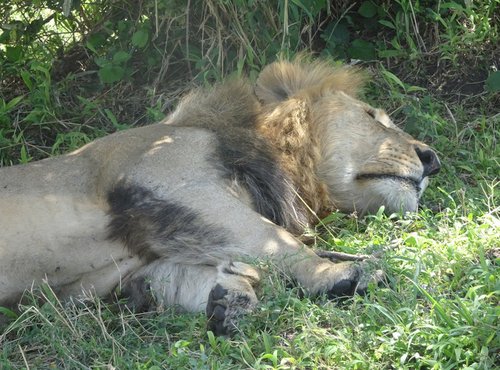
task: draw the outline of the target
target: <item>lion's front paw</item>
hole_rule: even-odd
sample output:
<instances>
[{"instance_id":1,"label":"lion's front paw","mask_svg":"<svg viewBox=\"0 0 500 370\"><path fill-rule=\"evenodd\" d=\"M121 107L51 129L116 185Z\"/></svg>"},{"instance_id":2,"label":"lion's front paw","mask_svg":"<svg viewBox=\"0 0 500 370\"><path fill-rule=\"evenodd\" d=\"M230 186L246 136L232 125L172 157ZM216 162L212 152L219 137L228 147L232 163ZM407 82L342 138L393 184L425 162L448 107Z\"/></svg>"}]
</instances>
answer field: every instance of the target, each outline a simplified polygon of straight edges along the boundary
<instances>
[{"instance_id":1,"label":"lion's front paw","mask_svg":"<svg viewBox=\"0 0 500 370\"><path fill-rule=\"evenodd\" d=\"M365 261L361 262L352 262L330 263L329 266L322 271L321 276L316 283L314 291L317 293L326 293L330 298L350 296L354 294L365 294L370 284L379 284L383 281L384 277L383 271L378 269L374 266L373 261Z\"/></svg>"},{"instance_id":2,"label":"lion's front paw","mask_svg":"<svg viewBox=\"0 0 500 370\"><path fill-rule=\"evenodd\" d=\"M256 306L258 301L253 287L257 285L260 279L257 271L252 267L246 264L239 262L230 262L219 265L219 275L216 283L209 294L206 310L208 321L207 327L216 335L229 335L235 332L237 328L237 322L240 317L253 311Z\"/></svg>"}]
</instances>

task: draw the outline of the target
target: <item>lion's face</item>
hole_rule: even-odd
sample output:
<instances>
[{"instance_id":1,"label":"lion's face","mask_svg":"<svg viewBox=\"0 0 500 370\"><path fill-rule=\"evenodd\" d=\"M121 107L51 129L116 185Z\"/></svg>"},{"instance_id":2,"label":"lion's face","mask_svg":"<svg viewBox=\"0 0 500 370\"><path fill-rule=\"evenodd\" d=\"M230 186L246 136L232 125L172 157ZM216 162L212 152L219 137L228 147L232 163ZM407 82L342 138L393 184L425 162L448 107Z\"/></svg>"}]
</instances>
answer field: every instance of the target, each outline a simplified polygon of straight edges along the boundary
<instances>
[{"instance_id":1,"label":"lion's face","mask_svg":"<svg viewBox=\"0 0 500 370\"><path fill-rule=\"evenodd\" d=\"M382 110L376 109L356 98L365 81L365 73L354 67L334 67L327 62L317 61L310 63L299 59L294 62L277 62L266 67L257 79L256 94L265 107L271 107L262 125L264 133L280 151L282 162L299 190L300 196L313 211L320 213L336 208L346 212L373 213L384 205L387 212L416 211L419 199L428 184L428 176L439 172L440 164L437 154L426 145L400 130Z\"/></svg>"},{"instance_id":2,"label":"lion's face","mask_svg":"<svg viewBox=\"0 0 500 370\"><path fill-rule=\"evenodd\" d=\"M440 162L435 152L426 145L400 130L382 110L376 109L341 92L332 92L321 97L312 107L313 121L317 122L321 135L322 161L319 168L319 174L327 183L334 206L345 211L356 211L362 213L375 213L382 204L388 212L409 211L416 211L419 199L428 184L428 177L438 172L440 168Z\"/></svg>"}]
</instances>

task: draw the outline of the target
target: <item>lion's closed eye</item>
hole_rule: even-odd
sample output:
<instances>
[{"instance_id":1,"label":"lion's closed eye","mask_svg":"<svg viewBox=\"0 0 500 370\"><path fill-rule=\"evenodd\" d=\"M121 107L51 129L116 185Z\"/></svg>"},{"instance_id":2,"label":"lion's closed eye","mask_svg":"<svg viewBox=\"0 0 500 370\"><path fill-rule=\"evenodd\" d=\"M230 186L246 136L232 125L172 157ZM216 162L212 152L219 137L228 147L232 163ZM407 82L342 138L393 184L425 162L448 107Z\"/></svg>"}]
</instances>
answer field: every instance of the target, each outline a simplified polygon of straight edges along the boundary
<instances>
[{"instance_id":1,"label":"lion's closed eye","mask_svg":"<svg viewBox=\"0 0 500 370\"><path fill-rule=\"evenodd\" d=\"M368 106L365 110L366 113L372 118L386 127L390 128L394 128L396 127L385 111Z\"/></svg>"}]
</instances>

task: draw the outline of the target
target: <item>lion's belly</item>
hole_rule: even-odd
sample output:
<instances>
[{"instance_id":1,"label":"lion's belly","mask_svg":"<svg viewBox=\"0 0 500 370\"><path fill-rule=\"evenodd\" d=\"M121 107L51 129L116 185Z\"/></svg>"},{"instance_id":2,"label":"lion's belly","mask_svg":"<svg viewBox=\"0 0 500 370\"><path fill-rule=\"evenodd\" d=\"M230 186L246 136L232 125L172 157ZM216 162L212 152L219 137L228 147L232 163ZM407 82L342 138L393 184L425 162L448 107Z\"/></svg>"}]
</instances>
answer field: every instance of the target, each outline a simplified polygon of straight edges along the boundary
<instances>
[{"instance_id":1,"label":"lion's belly","mask_svg":"<svg viewBox=\"0 0 500 370\"><path fill-rule=\"evenodd\" d=\"M63 296L80 294L82 289L93 290L99 295L104 295L120 282L121 278L140 267L143 263L137 256L133 256L118 242L108 240L106 228L108 222L107 215L95 205L62 196L30 197L25 195L16 199L0 200L0 280L0 305L14 303L24 290L46 281L50 284L52 288Z\"/></svg>"}]
</instances>

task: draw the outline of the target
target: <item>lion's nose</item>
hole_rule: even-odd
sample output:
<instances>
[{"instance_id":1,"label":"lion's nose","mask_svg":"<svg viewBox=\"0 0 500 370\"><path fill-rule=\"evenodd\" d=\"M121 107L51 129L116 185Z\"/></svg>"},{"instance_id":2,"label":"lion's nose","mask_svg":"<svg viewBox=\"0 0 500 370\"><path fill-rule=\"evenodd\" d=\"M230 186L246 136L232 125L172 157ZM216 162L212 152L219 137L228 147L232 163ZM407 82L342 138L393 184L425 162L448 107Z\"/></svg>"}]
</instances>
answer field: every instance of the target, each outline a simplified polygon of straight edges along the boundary
<instances>
[{"instance_id":1,"label":"lion's nose","mask_svg":"<svg viewBox=\"0 0 500 370\"><path fill-rule=\"evenodd\" d=\"M430 176L437 174L440 170L441 166L439 159L435 152L431 149L427 147L421 147L415 146L415 150L422 164L424 169L423 173L423 177Z\"/></svg>"}]
</instances>

